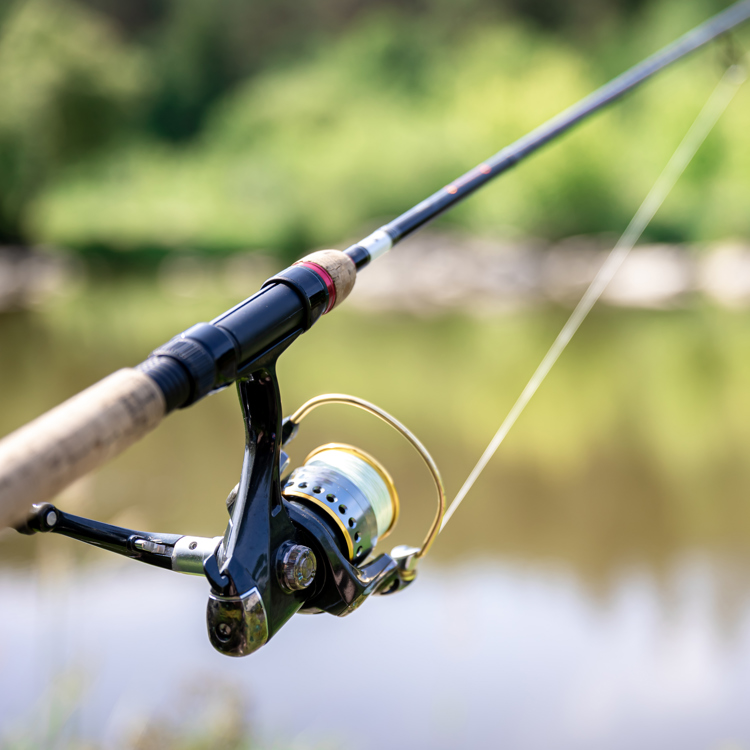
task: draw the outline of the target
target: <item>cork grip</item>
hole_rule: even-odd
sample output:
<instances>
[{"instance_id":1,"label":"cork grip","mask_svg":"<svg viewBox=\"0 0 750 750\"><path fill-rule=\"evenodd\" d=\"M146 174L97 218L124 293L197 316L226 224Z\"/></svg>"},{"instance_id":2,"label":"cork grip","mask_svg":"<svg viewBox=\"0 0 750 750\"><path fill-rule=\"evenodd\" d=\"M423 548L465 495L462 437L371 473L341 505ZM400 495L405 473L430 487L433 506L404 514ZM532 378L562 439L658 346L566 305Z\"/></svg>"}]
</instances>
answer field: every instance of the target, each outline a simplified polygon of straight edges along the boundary
<instances>
[{"instance_id":1,"label":"cork grip","mask_svg":"<svg viewBox=\"0 0 750 750\"><path fill-rule=\"evenodd\" d=\"M24 518L32 504L48 500L75 480L119 454L156 427L165 414L165 404L161 389L146 375L133 369L121 369L28 424L0 440L0 529Z\"/></svg>"},{"instance_id":2,"label":"cork grip","mask_svg":"<svg viewBox=\"0 0 750 750\"><path fill-rule=\"evenodd\" d=\"M336 299L334 307L338 306L350 293L354 286L356 278L356 266L349 256L339 250L321 250L308 255L301 259L304 262L312 263L324 269L330 276L333 281L336 292Z\"/></svg>"}]
</instances>

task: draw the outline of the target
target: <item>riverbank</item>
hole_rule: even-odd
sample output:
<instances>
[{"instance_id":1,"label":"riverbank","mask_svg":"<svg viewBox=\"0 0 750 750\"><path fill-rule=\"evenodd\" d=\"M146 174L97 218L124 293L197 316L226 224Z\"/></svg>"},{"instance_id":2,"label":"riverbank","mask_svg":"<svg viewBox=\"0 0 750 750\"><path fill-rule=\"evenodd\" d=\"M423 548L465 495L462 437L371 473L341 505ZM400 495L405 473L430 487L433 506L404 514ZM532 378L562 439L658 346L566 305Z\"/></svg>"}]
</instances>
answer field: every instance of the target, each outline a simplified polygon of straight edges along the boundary
<instances>
[{"instance_id":1,"label":"riverbank","mask_svg":"<svg viewBox=\"0 0 750 750\"><path fill-rule=\"evenodd\" d=\"M533 239L501 240L450 233L426 232L406 242L360 275L348 306L366 310L394 311L421 315L444 311L490 314L550 305L572 307L580 298L616 240L608 237L574 237L555 244ZM750 308L750 242L727 240L708 246L653 244L636 247L603 295L601 303L626 308L667 309L688 308L702 301L730 308ZM167 297L196 297L217 286L241 298L252 293L264 279L276 272L278 263L262 253L237 254L221 258L207 258L184 252L154 262L149 272L157 276L160 288ZM93 271L79 258L63 252L2 247L0 251L0 312L31 307L78 286L83 278L102 271L101 261Z\"/></svg>"}]
</instances>

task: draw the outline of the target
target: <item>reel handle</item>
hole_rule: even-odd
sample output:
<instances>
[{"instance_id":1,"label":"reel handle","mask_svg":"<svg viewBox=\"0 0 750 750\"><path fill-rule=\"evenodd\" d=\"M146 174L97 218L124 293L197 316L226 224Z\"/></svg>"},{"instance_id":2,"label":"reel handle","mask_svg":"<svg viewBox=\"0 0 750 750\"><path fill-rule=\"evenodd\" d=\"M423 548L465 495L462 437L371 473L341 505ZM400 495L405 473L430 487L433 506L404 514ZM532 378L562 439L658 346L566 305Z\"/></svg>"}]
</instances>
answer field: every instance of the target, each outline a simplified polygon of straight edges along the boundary
<instances>
[{"instance_id":1,"label":"reel handle","mask_svg":"<svg viewBox=\"0 0 750 750\"><path fill-rule=\"evenodd\" d=\"M113 525L63 512L50 503L41 503L33 507L25 522L15 527L18 532L27 535L39 533L56 533L147 564L185 574L204 575L203 562L213 554L223 537L210 538L175 534L144 532Z\"/></svg>"},{"instance_id":2,"label":"reel handle","mask_svg":"<svg viewBox=\"0 0 750 750\"><path fill-rule=\"evenodd\" d=\"M47 501L71 483L119 454L158 426L166 412L165 400L161 390L150 377L134 369L126 368L112 374L0 440L0 528L13 524L26 516L31 505Z\"/></svg>"}]
</instances>

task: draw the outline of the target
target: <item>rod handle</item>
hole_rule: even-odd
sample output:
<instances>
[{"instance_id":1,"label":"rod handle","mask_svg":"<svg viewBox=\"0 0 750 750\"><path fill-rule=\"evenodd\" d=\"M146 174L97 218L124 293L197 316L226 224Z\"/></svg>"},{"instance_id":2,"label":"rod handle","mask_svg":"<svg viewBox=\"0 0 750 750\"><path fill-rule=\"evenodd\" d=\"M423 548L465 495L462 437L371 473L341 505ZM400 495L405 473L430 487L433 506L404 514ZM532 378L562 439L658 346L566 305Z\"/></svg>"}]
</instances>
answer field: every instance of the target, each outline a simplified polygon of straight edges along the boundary
<instances>
[{"instance_id":1,"label":"rod handle","mask_svg":"<svg viewBox=\"0 0 750 750\"><path fill-rule=\"evenodd\" d=\"M311 263L323 269L329 275L334 287L335 302L329 309L335 308L350 294L356 281L357 269L352 259L343 252L336 250L320 250L303 257L299 262L305 264Z\"/></svg>"},{"instance_id":2,"label":"rod handle","mask_svg":"<svg viewBox=\"0 0 750 750\"><path fill-rule=\"evenodd\" d=\"M155 382L145 374L134 369L127 368L117 371L0 440L0 529L23 520L33 504L49 500L74 481L116 456L150 432L159 424L166 412L164 396Z\"/></svg>"}]
</instances>

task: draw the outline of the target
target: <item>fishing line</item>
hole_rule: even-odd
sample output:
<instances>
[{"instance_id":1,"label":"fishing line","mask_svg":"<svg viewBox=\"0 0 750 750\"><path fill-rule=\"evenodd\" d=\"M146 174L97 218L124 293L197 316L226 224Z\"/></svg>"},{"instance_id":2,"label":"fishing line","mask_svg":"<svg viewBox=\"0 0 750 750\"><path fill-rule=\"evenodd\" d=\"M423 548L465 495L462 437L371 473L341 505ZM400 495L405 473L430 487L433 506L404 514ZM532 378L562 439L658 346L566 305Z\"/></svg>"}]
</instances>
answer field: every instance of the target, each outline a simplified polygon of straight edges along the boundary
<instances>
[{"instance_id":1,"label":"fishing line","mask_svg":"<svg viewBox=\"0 0 750 750\"><path fill-rule=\"evenodd\" d=\"M333 470L348 478L362 493L368 500L376 519L376 524L381 533L381 539L393 525L397 505L393 502L389 486L379 471L360 454L351 452L348 446L333 444L320 449L312 458L307 459L305 463L306 467L319 467L325 470Z\"/></svg>"},{"instance_id":2,"label":"fishing line","mask_svg":"<svg viewBox=\"0 0 750 750\"><path fill-rule=\"evenodd\" d=\"M449 507L443 518L441 532L474 484L595 304L619 269L634 246L734 96L746 77L744 69L734 64L726 71L620 238L610 253L564 326Z\"/></svg>"}]
</instances>

